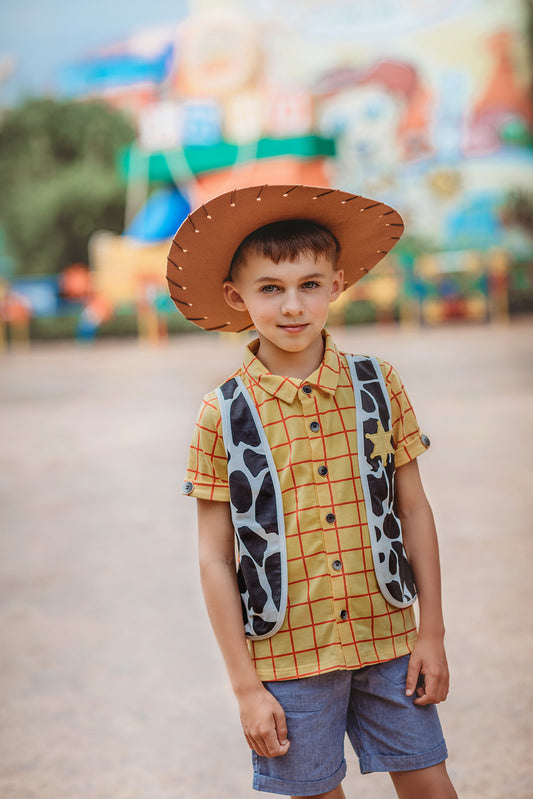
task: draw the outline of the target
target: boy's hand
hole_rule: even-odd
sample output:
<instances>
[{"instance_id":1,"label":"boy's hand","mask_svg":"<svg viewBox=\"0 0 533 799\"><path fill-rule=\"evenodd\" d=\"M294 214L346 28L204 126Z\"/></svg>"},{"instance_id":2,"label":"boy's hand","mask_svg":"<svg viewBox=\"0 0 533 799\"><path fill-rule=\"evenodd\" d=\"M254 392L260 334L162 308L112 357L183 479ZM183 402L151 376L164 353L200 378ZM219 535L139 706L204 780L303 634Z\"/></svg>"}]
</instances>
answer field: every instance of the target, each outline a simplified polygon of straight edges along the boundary
<instances>
[{"instance_id":1,"label":"boy's hand","mask_svg":"<svg viewBox=\"0 0 533 799\"><path fill-rule=\"evenodd\" d=\"M420 634L410 657L406 681L406 696L412 696L416 690L417 697L413 702L418 705L438 704L446 699L449 688L449 675L447 661L443 642L441 637L431 638Z\"/></svg>"},{"instance_id":2,"label":"boy's hand","mask_svg":"<svg viewBox=\"0 0 533 799\"><path fill-rule=\"evenodd\" d=\"M239 706L241 723L248 745L259 755L270 758L284 755L288 751L290 743L287 737L287 728L285 714L281 706L274 696L262 687L239 698Z\"/></svg>"}]
</instances>

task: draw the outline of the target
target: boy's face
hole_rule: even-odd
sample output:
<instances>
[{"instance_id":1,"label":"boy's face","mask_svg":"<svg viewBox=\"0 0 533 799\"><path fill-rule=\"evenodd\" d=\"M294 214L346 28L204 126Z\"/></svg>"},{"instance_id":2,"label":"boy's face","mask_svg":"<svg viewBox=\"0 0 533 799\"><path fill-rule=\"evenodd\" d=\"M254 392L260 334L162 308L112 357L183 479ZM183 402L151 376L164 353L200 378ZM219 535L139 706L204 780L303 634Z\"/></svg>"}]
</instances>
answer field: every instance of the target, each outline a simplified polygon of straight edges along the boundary
<instances>
[{"instance_id":1,"label":"boy's face","mask_svg":"<svg viewBox=\"0 0 533 799\"><path fill-rule=\"evenodd\" d=\"M285 353L304 353L316 343L326 322L330 303L341 294L344 279L342 270L336 270L329 259L304 253L294 262L283 261L278 264L263 256L251 253L239 269L235 280L224 283L224 297L231 307L249 313L259 336L261 344Z\"/></svg>"}]
</instances>

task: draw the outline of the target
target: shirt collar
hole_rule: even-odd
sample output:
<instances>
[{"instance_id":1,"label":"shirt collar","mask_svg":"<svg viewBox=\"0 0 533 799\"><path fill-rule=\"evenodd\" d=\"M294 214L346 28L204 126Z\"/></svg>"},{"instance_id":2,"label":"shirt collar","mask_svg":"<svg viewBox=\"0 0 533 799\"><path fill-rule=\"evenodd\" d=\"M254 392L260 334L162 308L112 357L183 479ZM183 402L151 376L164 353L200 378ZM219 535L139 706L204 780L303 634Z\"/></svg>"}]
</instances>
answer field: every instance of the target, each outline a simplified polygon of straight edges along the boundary
<instances>
[{"instance_id":1,"label":"shirt collar","mask_svg":"<svg viewBox=\"0 0 533 799\"><path fill-rule=\"evenodd\" d=\"M256 356L260 341L256 339L248 344L243 362L243 369L251 383L255 383L268 393L281 399L289 404L293 402L299 389L303 383L309 384L327 394L333 395L337 389L341 367L339 351L328 332L324 329L323 334L325 346L324 357L318 368L304 380L271 374L264 365Z\"/></svg>"}]
</instances>

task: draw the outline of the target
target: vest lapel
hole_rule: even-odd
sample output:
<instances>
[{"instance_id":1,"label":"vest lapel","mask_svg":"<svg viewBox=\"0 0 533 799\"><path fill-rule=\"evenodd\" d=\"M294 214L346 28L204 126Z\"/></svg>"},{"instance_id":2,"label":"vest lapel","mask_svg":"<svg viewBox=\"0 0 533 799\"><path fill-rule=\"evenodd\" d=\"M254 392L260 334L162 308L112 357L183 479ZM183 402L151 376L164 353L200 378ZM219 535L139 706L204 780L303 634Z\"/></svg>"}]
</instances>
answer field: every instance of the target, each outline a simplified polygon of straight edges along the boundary
<instances>
[{"instance_id":1,"label":"vest lapel","mask_svg":"<svg viewBox=\"0 0 533 799\"><path fill-rule=\"evenodd\" d=\"M221 412L223 436L228 459L228 476L232 516L239 553L238 579L246 636L256 639L271 637L280 628L285 617L288 591L284 515L279 481L269 444L255 405L241 378L235 376L216 390Z\"/></svg>"},{"instance_id":2,"label":"vest lapel","mask_svg":"<svg viewBox=\"0 0 533 799\"><path fill-rule=\"evenodd\" d=\"M412 572L403 547L401 524L396 511L394 448L392 433L390 400L379 364L375 358L370 357L347 355L353 383L356 407L356 422L359 465L372 548L375 574L381 591L388 602L397 607L407 607L415 601L416 593Z\"/></svg>"}]
</instances>

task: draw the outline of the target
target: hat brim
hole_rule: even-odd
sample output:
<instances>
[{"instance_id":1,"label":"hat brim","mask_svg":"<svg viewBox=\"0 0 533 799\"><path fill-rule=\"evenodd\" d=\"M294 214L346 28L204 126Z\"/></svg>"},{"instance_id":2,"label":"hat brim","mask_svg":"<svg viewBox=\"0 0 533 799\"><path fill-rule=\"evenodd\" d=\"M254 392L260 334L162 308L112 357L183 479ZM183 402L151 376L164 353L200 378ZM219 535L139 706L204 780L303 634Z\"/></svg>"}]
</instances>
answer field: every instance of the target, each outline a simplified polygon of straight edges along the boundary
<instances>
[{"instance_id":1,"label":"hat brim","mask_svg":"<svg viewBox=\"0 0 533 799\"><path fill-rule=\"evenodd\" d=\"M219 195L198 208L187 217L176 233L168 255L167 278L170 294L179 311L190 321L206 330L243 331L253 326L248 313L231 309L224 300L222 286L228 275L233 256L242 239L258 228L273 222L291 219L308 219L327 227L340 243L338 268L344 270L345 288L353 284L371 270L394 246L402 235L404 224L397 211L378 201L330 188L305 186L267 185L241 188Z\"/></svg>"}]
</instances>

